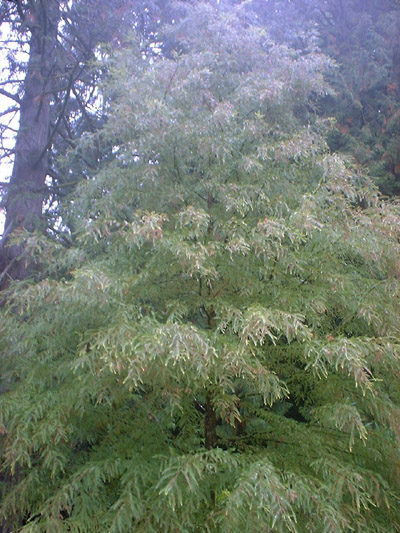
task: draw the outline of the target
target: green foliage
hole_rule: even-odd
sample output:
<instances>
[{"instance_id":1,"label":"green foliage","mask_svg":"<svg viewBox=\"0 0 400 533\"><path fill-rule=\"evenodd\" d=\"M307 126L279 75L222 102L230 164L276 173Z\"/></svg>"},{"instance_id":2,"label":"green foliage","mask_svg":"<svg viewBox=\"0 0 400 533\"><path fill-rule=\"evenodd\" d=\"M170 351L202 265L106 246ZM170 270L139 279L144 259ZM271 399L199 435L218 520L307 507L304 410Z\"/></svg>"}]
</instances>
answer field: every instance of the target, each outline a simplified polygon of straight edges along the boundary
<instances>
[{"instance_id":1,"label":"green foliage","mask_svg":"<svg viewBox=\"0 0 400 533\"><path fill-rule=\"evenodd\" d=\"M304 120L310 100L329 91L323 76L331 64L322 54L303 54L273 42L243 16L243 7L215 10L209 3L178 4L183 18L165 30L176 45L174 54L143 64L139 46L115 56L114 78L109 89L118 95L101 135L106 143L113 139L116 158L78 188L65 213L77 229L75 250L31 238L29 250L42 250L42 280L15 287L1 320L1 349L8 392L1 397L4 469L15 481L3 498L1 514L24 516L23 532L136 532L339 531L392 532L400 529L398 489L400 402L398 380L400 372L399 313L399 205L383 202L368 179L328 149L323 136L330 124Z\"/></svg>"}]
</instances>

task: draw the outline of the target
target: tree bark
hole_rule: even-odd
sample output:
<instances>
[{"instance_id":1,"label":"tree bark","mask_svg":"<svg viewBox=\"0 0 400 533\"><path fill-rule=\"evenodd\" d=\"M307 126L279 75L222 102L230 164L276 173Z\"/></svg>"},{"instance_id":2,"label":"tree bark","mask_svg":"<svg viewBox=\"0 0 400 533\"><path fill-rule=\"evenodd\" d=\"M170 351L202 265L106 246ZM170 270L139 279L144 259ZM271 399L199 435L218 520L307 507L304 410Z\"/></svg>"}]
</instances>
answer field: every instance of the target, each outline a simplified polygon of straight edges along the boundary
<instances>
[{"instance_id":1,"label":"tree bark","mask_svg":"<svg viewBox=\"0 0 400 533\"><path fill-rule=\"evenodd\" d=\"M217 447L217 441L216 426L217 424L215 411L212 405L211 394L208 392L207 396L205 408L205 447L209 450L213 449Z\"/></svg>"},{"instance_id":2,"label":"tree bark","mask_svg":"<svg viewBox=\"0 0 400 533\"><path fill-rule=\"evenodd\" d=\"M11 236L19 230L33 231L40 221L46 189L45 182L47 171L47 146L51 121L50 113L57 43L57 35L60 13L58 0L48 0L38 3L30 2L30 9L21 14L22 22L29 27L31 35L29 45L29 58L20 107L20 120L19 129L16 137L14 165L4 204L6 211L5 229L0 246L0 289L7 287L11 281L25 279L33 274L35 266L32 260L23 259L24 245L9 244Z\"/></svg>"}]
</instances>

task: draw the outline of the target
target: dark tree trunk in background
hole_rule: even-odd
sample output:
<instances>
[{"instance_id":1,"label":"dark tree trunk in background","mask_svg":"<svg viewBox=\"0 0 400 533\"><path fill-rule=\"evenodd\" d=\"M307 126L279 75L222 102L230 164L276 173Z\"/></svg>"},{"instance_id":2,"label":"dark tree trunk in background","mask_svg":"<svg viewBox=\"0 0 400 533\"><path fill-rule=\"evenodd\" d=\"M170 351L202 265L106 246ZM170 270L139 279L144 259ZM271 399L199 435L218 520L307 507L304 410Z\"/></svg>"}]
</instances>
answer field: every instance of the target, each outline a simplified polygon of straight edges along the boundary
<instances>
[{"instance_id":1,"label":"dark tree trunk in background","mask_svg":"<svg viewBox=\"0 0 400 533\"><path fill-rule=\"evenodd\" d=\"M209 450L213 449L217 447L217 437L216 428L217 424L216 415L212 402L210 393L208 393L207 396L205 410L206 408L205 417L205 447Z\"/></svg>"},{"instance_id":2,"label":"dark tree trunk in background","mask_svg":"<svg viewBox=\"0 0 400 533\"><path fill-rule=\"evenodd\" d=\"M0 288L7 287L11 281L24 279L32 274L34 266L32 260L26 261L23 257L23 245L9 245L10 236L20 229L33 231L40 221L45 193L45 183L47 168L47 158L49 135L51 120L50 114L57 44L57 29L60 14L58 1L50 0L38 4L32 3L33 9L24 13L21 17L30 30L29 58L23 94L20 104L20 123L16 140L14 166L5 200L6 216L4 236L0 245Z\"/></svg>"}]
</instances>

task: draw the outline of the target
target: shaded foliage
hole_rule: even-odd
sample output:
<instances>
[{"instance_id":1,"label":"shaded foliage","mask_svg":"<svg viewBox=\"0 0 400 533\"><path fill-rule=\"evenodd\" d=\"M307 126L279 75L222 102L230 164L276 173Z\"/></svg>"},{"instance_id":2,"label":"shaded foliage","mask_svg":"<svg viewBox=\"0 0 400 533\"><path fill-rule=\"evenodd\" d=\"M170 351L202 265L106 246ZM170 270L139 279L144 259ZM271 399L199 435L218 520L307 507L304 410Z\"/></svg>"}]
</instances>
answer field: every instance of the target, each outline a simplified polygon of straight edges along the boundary
<instances>
[{"instance_id":1,"label":"shaded foliage","mask_svg":"<svg viewBox=\"0 0 400 533\"><path fill-rule=\"evenodd\" d=\"M326 116L333 116L337 121L336 131L330 133L328 140L331 150L349 153L361 167L366 168L385 194L394 195L399 194L400 164L400 147L398 138L400 71L400 3L396 0L375 1L309 0L280 0L261 2L255 0L250 4L257 13L257 22L268 27L274 39L290 44L300 50L311 50L318 46L323 52L336 60L339 68L329 81L337 94L319 101L319 112Z\"/></svg>"}]
</instances>

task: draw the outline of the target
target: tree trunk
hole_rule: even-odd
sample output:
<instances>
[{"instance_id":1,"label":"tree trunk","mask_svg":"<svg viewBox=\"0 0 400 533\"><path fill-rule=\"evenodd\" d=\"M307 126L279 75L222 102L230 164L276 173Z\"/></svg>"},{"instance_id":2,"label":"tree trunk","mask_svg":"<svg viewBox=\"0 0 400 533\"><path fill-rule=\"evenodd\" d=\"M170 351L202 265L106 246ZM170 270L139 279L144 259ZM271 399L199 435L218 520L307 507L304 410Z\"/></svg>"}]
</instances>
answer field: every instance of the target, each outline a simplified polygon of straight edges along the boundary
<instances>
[{"instance_id":1,"label":"tree trunk","mask_svg":"<svg viewBox=\"0 0 400 533\"><path fill-rule=\"evenodd\" d=\"M209 450L213 449L217 447L217 441L216 426L217 424L215 411L213 407L210 393L208 393L207 396L205 410L206 408L205 417L205 447Z\"/></svg>"},{"instance_id":2,"label":"tree trunk","mask_svg":"<svg viewBox=\"0 0 400 533\"><path fill-rule=\"evenodd\" d=\"M20 120L19 129L16 137L14 165L5 200L6 215L4 235L0 244L0 288L6 288L12 280L22 280L33 274L35 266L33 261L22 258L25 246L17 244L9 245L11 235L20 230L34 231L41 218L46 189L45 182L47 171L47 158L50 124L50 112L53 72L55 64L57 41L57 32L60 14L58 0L48 0L44 2L36 3L31 2L31 9L21 13L21 17L30 30L29 58L22 99L20 105Z\"/></svg>"}]
</instances>

